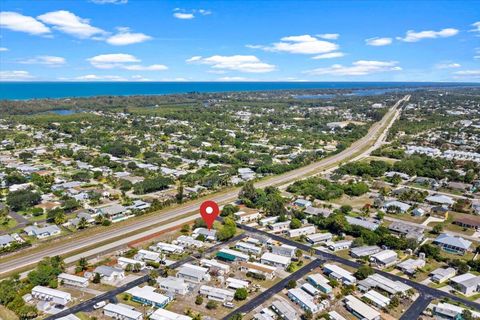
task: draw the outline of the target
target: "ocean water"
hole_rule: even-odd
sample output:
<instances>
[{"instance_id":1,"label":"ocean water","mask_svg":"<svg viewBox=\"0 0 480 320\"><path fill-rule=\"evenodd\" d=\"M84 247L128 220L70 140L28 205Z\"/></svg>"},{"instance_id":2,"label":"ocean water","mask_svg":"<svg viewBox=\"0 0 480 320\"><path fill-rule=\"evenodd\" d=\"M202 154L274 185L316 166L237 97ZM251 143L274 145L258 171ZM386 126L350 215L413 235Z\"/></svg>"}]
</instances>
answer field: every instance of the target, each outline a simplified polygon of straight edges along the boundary
<instances>
[{"instance_id":1,"label":"ocean water","mask_svg":"<svg viewBox=\"0 0 480 320\"><path fill-rule=\"evenodd\" d=\"M433 87L479 86L479 83L431 83L423 82L419 83L411 82L0 82L0 100L21 100L41 98L61 98L78 97L130 95L156 95L195 92L217 92L240 91L257 91L291 89L361 89L366 91L378 88L394 88Z\"/></svg>"}]
</instances>

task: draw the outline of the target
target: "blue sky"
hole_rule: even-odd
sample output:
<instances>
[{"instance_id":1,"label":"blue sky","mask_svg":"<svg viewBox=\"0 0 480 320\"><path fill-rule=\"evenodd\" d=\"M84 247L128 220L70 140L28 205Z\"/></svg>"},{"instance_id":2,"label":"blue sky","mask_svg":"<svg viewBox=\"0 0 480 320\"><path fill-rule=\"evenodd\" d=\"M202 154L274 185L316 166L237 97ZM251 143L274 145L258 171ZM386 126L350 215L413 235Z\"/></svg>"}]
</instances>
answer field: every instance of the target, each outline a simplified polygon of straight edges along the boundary
<instances>
[{"instance_id":1,"label":"blue sky","mask_svg":"<svg viewBox=\"0 0 480 320\"><path fill-rule=\"evenodd\" d=\"M202 81L480 81L480 1L234 1L71 0L67 1L30 0L26 1L2 0L0 16L0 80L9 81Z\"/></svg>"}]
</instances>

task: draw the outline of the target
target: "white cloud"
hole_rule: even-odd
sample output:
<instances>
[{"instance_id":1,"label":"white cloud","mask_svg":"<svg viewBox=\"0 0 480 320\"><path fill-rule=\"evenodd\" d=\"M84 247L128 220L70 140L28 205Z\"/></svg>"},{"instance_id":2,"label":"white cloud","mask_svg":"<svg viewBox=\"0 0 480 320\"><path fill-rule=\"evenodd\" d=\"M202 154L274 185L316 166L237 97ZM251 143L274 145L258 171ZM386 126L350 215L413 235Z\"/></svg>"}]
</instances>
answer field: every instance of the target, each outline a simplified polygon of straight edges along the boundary
<instances>
[{"instance_id":1,"label":"white cloud","mask_svg":"<svg viewBox=\"0 0 480 320\"><path fill-rule=\"evenodd\" d=\"M27 71L19 70L16 70L12 71L0 71L0 80L5 81L22 81L29 80L33 78L35 78Z\"/></svg>"},{"instance_id":2,"label":"white cloud","mask_svg":"<svg viewBox=\"0 0 480 320\"><path fill-rule=\"evenodd\" d=\"M23 60L20 61L20 63L25 64L40 64L52 66L59 66L65 64L66 62L65 58L56 56L36 56L36 57Z\"/></svg>"},{"instance_id":3,"label":"white cloud","mask_svg":"<svg viewBox=\"0 0 480 320\"><path fill-rule=\"evenodd\" d=\"M336 40L338 39L340 35L336 33L328 33L324 34L318 34L317 37L328 40Z\"/></svg>"},{"instance_id":4,"label":"white cloud","mask_svg":"<svg viewBox=\"0 0 480 320\"><path fill-rule=\"evenodd\" d=\"M112 45L118 45L116 46L126 45L144 42L152 39L152 37L144 34L142 33L134 33L130 32L129 28L118 28L119 32L116 34L111 36L106 39L106 42Z\"/></svg>"},{"instance_id":5,"label":"white cloud","mask_svg":"<svg viewBox=\"0 0 480 320\"><path fill-rule=\"evenodd\" d=\"M370 38L365 40L366 44L372 46L383 46L390 45L392 42L392 38L386 37L373 37L375 38Z\"/></svg>"},{"instance_id":6,"label":"white cloud","mask_svg":"<svg viewBox=\"0 0 480 320\"><path fill-rule=\"evenodd\" d=\"M469 78L480 78L480 69L476 69L472 70L466 70L458 71L453 74L457 75L454 77L458 79Z\"/></svg>"},{"instance_id":7,"label":"white cloud","mask_svg":"<svg viewBox=\"0 0 480 320\"><path fill-rule=\"evenodd\" d=\"M34 35L44 35L50 33L50 29L45 25L39 21L34 18L29 16L25 16L21 14L14 12L2 11L4 12L0 12L0 26L11 30L16 31L28 33Z\"/></svg>"},{"instance_id":8,"label":"white cloud","mask_svg":"<svg viewBox=\"0 0 480 320\"><path fill-rule=\"evenodd\" d=\"M412 30L407 31L406 36L402 38L403 37L397 37L397 40L400 40L406 42L417 42L423 39L445 38L448 37L454 36L458 34L459 30L452 28L446 28L439 31L433 31L431 30L416 32Z\"/></svg>"},{"instance_id":9,"label":"white cloud","mask_svg":"<svg viewBox=\"0 0 480 320\"><path fill-rule=\"evenodd\" d=\"M123 66L124 69L134 71L161 71L166 70L169 68L167 66L160 64L155 64L146 66L140 65L131 65Z\"/></svg>"},{"instance_id":10,"label":"white cloud","mask_svg":"<svg viewBox=\"0 0 480 320\"><path fill-rule=\"evenodd\" d=\"M109 69L124 66L125 63L131 63L140 62L141 60L132 55L128 54L119 53L117 54L104 54L95 56L87 59L94 67L101 69Z\"/></svg>"},{"instance_id":11,"label":"white cloud","mask_svg":"<svg viewBox=\"0 0 480 320\"><path fill-rule=\"evenodd\" d=\"M472 32L476 32L480 34L480 21L473 23L472 25L474 28L468 31Z\"/></svg>"},{"instance_id":12,"label":"white cloud","mask_svg":"<svg viewBox=\"0 0 480 320\"><path fill-rule=\"evenodd\" d=\"M104 30L90 25L90 21L87 19L83 19L68 11L62 10L57 11L49 12L37 17L38 19L47 24L53 25L53 28L76 37L81 38L90 38L94 36L102 36L106 34Z\"/></svg>"},{"instance_id":13,"label":"white cloud","mask_svg":"<svg viewBox=\"0 0 480 320\"><path fill-rule=\"evenodd\" d=\"M144 65L140 65L141 60L134 56L129 54L118 53L116 54L108 54L98 55L87 59L95 68L102 69L108 69L119 68L131 71L162 71L168 69L168 67L164 65L160 64Z\"/></svg>"},{"instance_id":14,"label":"white cloud","mask_svg":"<svg viewBox=\"0 0 480 320\"><path fill-rule=\"evenodd\" d=\"M9 50L9 49L5 47L0 47L0 52L10 51Z\"/></svg>"},{"instance_id":15,"label":"white cloud","mask_svg":"<svg viewBox=\"0 0 480 320\"><path fill-rule=\"evenodd\" d=\"M93 3L98 4L127 4L128 2L128 0L89 0Z\"/></svg>"},{"instance_id":16,"label":"white cloud","mask_svg":"<svg viewBox=\"0 0 480 320\"><path fill-rule=\"evenodd\" d=\"M326 59L337 58L345 56L346 55L342 52L330 52L332 53L327 53L319 55L312 57L312 59Z\"/></svg>"},{"instance_id":17,"label":"white cloud","mask_svg":"<svg viewBox=\"0 0 480 320\"><path fill-rule=\"evenodd\" d=\"M128 81L128 79L120 76L110 75L103 75L87 74L89 75L80 76L75 78L74 80L87 81Z\"/></svg>"},{"instance_id":18,"label":"white cloud","mask_svg":"<svg viewBox=\"0 0 480 320\"><path fill-rule=\"evenodd\" d=\"M248 78L242 77L220 77L222 78L218 78L217 81L252 81Z\"/></svg>"},{"instance_id":19,"label":"white cloud","mask_svg":"<svg viewBox=\"0 0 480 320\"><path fill-rule=\"evenodd\" d=\"M273 65L263 62L255 56L251 55L239 55L227 56L213 55L215 56L207 57L195 56L191 58L186 60L187 63L197 63L201 64L210 65L213 69L228 70L238 71L242 72L251 73L261 73L272 72L277 68Z\"/></svg>"},{"instance_id":20,"label":"white cloud","mask_svg":"<svg viewBox=\"0 0 480 320\"><path fill-rule=\"evenodd\" d=\"M188 13L176 12L172 14L174 15L173 16L178 19L187 20L193 19L195 17L193 13Z\"/></svg>"},{"instance_id":21,"label":"white cloud","mask_svg":"<svg viewBox=\"0 0 480 320\"><path fill-rule=\"evenodd\" d=\"M320 54L329 52L337 50L340 47L336 44L328 41L320 40L317 37L309 35L300 35L296 36L289 36L281 38L281 42L276 42L269 46L255 45L247 45L247 47L255 49L262 49L266 51L281 52L285 52L299 54Z\"/></svg>"},{"instance_id":22,"label":"white cloud","mask_svg":"<svg viewBox=\"0 0 480 320\"><path fill-rule=\"evenodd\" d=\"M202 9L198 9L197 11L202 15L210 15L212 12L210 10Z\"/></svg>"},{"instance_id":23,"label":"white cloud","mask_svg":"<svg viewBox=\"0 0 480 320\"><path fill-rule=\"evenodd\" d=\"M462 66L458 63L441 63L434 66L438 69L442 69L457 68L461 67Z\"/></svg>"},{"instance_id":24,"label":"white cloud","mask_svg":"<svg viewBox=\"0 0 480 320\"><path fill-rule=\"evenodd\" d=\"M376 61L360 60L355 62L350 66L345 66L338 64L333 65L329 67L323 68L319 68L307 71L305 73L312 75L322 75L345 76L360 76L375 73L395 71L403 70L398 66L398 62L394 61Z\"/></svg>"}]
</instances>

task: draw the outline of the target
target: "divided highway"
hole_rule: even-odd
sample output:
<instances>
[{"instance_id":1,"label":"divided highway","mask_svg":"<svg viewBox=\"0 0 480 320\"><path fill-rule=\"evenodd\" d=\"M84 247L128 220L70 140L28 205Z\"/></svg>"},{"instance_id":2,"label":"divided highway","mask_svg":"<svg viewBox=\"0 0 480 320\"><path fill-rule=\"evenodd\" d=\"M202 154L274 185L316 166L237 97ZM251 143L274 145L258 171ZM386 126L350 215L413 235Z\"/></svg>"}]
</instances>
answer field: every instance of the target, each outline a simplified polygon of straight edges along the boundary
<instances>
[{"instance_id":1,"label":"divided highway","mask_svg":"<svg viewBox=\"0 0 480 320\"><path fill-rule=\"evenodd\" d=\"M195 219L201 201L196 200L174 208L168 209L160 213L132 219L122 226L103 229L98 229L98 233L94 234L82 235L82 231L73 235L45 245L41 249L37 248L31 251L25 250L8 257L0 259L0 278L14 271L36 265L41 260L45 257L58 255L63 256L76 254L64 260L68 263L74 262L81 257L90 257L126 244L132 241ZM348 148L339 153L301 168L279 175L266 178L256 183L256 187L261 188L268 186L280 186L313 174L336 167L340 163L367 156L373 147L383 140L388 129L398 116L399 110L403 103L409 100L410 96L406 95L395 104L380 121L372 125L367 134L355 142ZM237 199L239 188L235 188L228 191L210 195L209 199L221 204L231 202ZM127 236L119 240L122 234L126 235L136 232L140 232L132 236ZM179 220L170 221L184 215L190 215ZM111 242L104 245L98 245L109 241ZM99 246L92 249L96 244ZM143 232L146 228L150 229ZM154 228L151 226L159 226Z\"/></svg>"}]
</instances>

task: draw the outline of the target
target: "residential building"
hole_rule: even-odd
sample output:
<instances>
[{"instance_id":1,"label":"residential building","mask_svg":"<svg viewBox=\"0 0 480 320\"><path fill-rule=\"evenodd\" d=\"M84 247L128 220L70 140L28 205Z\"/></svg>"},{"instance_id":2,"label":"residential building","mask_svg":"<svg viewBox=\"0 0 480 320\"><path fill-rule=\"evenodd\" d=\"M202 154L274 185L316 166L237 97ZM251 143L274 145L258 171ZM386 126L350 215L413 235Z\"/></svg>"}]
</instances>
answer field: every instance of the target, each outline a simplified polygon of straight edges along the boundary
<instances>
[{"instance_id":1,"label":"residential building","mask_svg":"<svg viewBox=\"0 0 480 320\"><path fill-rule=\"evenodd\" d=\"M312 206L312 202L308 200L304 199L296 199L293 204L298 207L306 208Z\"/></svg>"},{"instance_id":2,"label":"residential building","mask_svg":"<svg viewBox=\"0 0 480 320\"><path fill-rule=\"evenodd\" d=\"M276 274L276 268L268 265L263 264L256 262L240 262L240 269L244 272L260 275L265 277L265 278L270 280L274 278Z\"/></svg>"},{"instance_id":3,"label":"residential building","mask_svg":"<svg viewBox=\"0 0 480 320\"><path fill-rule=\"evenodd\" d=\"M449 206L453 205L455 201L450 197L446 195L440 194L436 194L438 195L432 195L425 198L426 201L432 204L441 205L445 205Z\"/></svg>"},{"instance_id":4,"label":"residential building","mask_svg":"<svg viewBox=\"0 0 480 320\"><path fill-rule=\"evenodd\" d=\"M184 251L184 247L177 245L163 242L159 242L154 245L150 246L150 249L156 252L178 253L182 253ZM145 250L139 250L144 252L143 253L142 255L145 255L145 258L142 258L142 260L148 260L155 261L158 257L158 253L152 253Z\"/></svg>"},{"instance_id":5,"label":"residential building","mask_svg":"<svg viewBox=\"0 0 480 320\"><path fill-rule=\"evenodd\" d=\"M9 247L13 242L14 244L15 240L12 236L8 235L0 235L0 248L4 248Z\"/></svg>"},{"instance_id":6,"label":"residential building","mask_svg":"<svg viewBox=\"0 0 480 320\"><path fill-rule=\"evenodd\" d=\"M143 261L141 261L124 257L119 257L117 260L117 265L124 270L130 265L133 267L133 266L138 265L140 266L140 270L142 270L146 268L146 263Z\"/></svg>"},{"instance_id":7,"label":"residential building","mask_svg":"<svg viewBox=\"0 0 480 320\"><path fill-rule=\"evenodd\" d=\"M160 308L150 315L150 320L192 320L192 318L188 316L179 314Z\"/></svg>"},{"instance_id":8,"label":"residential building","mask_svg":"<svg viewBox=\"0 0 480 320\"><path fill-rule=\"evenodd\" d=\"M204 246L204 242L197 240L190 236L182 235L180 235L175 241L174 243L178 244L180 246L191 248L201 248Z\"/></svg>"},{"instance_id":9,"label":"residential building","mask_svg":"<svg viewBox=\"0 0 480 320\"><path fill-rule=\"evenodd\" d=\"M55 225L47 225L43 227L39 227L35 225L33 226L28 226L24 228L24 232L29 236L33 236L39 239L41 239L56 235L60 235L61 231L59 227Z\"/></svg>"},{"instance_id":10,"label":"residential building","mask_svg":"<svg viewBox=\"0 0 480 320\"><path fill-rule=\"evenodd\" d=\"M420 226L408 224L403 222L395 221L388 226L388 229L399 235L403 235L408 239L413 239L417 241L422 241L424 237L423 233L424 233L425 228Z\"/></svg>"},{"instance_id":11,"label":"residential building","mask_svg":"<svg viewBox=\"0 0 480 320\"><path fill-rule=\"evenodd\" d=\"M230 273L230 266L226 264L218 262L217 260L213 259L201 259L200 261L200 265L203 267L208 267L206 268L217 270L224 274L227 274L229 271Z\"/></svg>"},{"instance_id":12,"label":"residential building","mask_svg":"<svg viewBox=\"0 0 480 320\"><path fill-rule=\"evenodd\" d=\"M283 244L279 246L273 246L271 247L272 253L278 255L287 257L292 258L294 257L296 252L297 248L293 246Z\"/></svg>"},{"instance_id":13,"label":"residential building","mask_svg":"<svg viewBox=\"0 0 480 320\"><path fill-rule=\"evenodd\" d=\"M393 200L394 201L389 201L385 202L383 206L383 210L387 212L396 212L397 209L400 213L404 213L407 212L410 208L411 206L405 203L399 201Z\"/></svg>"},{"instance_id":14,"label":"residential building","mask_svg":"<svg viewBox=\"0 0 480 320\"><path fill-rule=\"evenodd\" d=\"M161 294L155 292L156 288L146 285L148 286L141 287L137 286L131 289L126 291L126 293L131 295L133 301L140 303L144 305L149 305L153 307L160 308L164 308L171 300L171 298Z\"/></svg>"},{"instance_id":15,"label":"residential building","mask_svg":"<svg viewBox=\"0 0 480 320\"><path fill-rule=\"evenodd\" d=\"M238 279L230 277L228 277L225 281L227 288L230 288L235 290L241 288L248 288L250 284L248 281Z\"/></svg>"},{"instance_id":16,"label":"residential building","mask_svg":"<svg viewBox=\"0 0 480 320\"><path fill-rule=\"evenodd\" d=\"M214 229L210 229L200 227L193 230L192 235L195 239L196 238L200 235L203 235L207 241L216 241L217 239L216 235L217 231Z\"/></svg>"},{"instance_id":17,"label":"residential building","mask_svg":"<svg viewBox=\"0 0 480 320\"><path fill-rule=\"evenodd\" d=\"M160 289L170 294L174 294L183 295L187 294L189 291L189 287L188 285L183 278L179 278L170 276L166 278L159 277L157 278L157 282L159 286Z\"/></svg>"},{"instance_id":18,"label":"residential building","mask_svg":"<svg viewBox=\"0 0 480 320\"><path fill-rule=\"evenodd\" d=\"M285 269L290 263L291 262L291 258L268 252L265 252L261 257L261 263L274 266L276 267Z\"/></svg>"},{"instance_id":19,"label":"residential building","mask_svg":"<svg viewBox=\"0 0 480 320\"><path fill-rule=\"evenodd\" d=\"M408 259L404 261L403 261L396 265L396 267L406 274L408 275L412 275L419 269L424 267L426 263L424 259Z\"/></svg>"},{"instance_id":20,"label":"residential building","mask_svg":"<svg viewBox=\"0 0 480 320\"><path fill-rule=\"evenodd\" d=\"M350 248L353 242L352 240L341 240L343 241L331 242L327 242L326 244L329 249L336 252L336 251L345 250Z\"/></svg>"},{"instance_id":21,"label":"residential building","mask_svg":"<svg viewBox=\"0 0 480 320\"><path fill-rule=\"evenodd\" d=\"M283 222L278 222L270 224L268 226L272 231L276 233L278 232L282 232L290 229L290 221L287 221Z\"/></svg>"},{"instance_id":22,"label":"residential building","mask_svg":"<svg viewBox=\"0 0 480 320\"><path fill-rule=\"evenodd\" d=\"M459 306L444 302L439 302L438 304L434 306L433 310L433 314L441 319L450 319L452 320L463 319L461 316L463 313L465 309ZM472 314L473 318L477 319L480 318L480 313L473 310L469 310Z\"/></svg>"},{"instance_id":23,"label":"residential building","mask_svg":"<svg viewBox=\"0 0 480 320\"><path fill-rule=\"evenodd\" d=\"M480 217L478 216L471 215L467 216L454 217L453 223L458 225L462 227L474 229L478 231L480 228Z\"/></svg>"},{"instance_id":24,"label":"residential building","mask_svg":"<svg viewBox=\"0 0 480 320\"><path fill-rule=\"evenodd\" d=\"M354 217L348 216L345 217L350 226L351 225L358 226L369 229L369 230L374 231L380 226L376 223L366 220Z\"/></svg>"},{"instance_id":25,"label":"residential building","mask_svg":"<svg viewBox=\"0 0 480 320\"><path fill-rule=\"evenodd\" d=\"M300 306L303 310L308 311L315 313L319 311L319 306L315 304L314 299L311 295L307 294L306 292L299 288L295 288L293 289L289 289L287 295L291 300Z\"/></svg>"},{"instance_id":26,"label":"residential building","mask_svg":"<svg viewBox=\"0 0 480 320\"><path fill-rule=\"evenodd\" d=\"M143 316L142 313L137 311L132 307L126 305L120 304L115 304L109 303L103 308L103 312L105 316L120 320L143 320Z\"/></svg>"},{"instance_id":27,"label":"residential building","mask_svg":"<svg viewBox=\"0 0 480 320\"><path fill-rule=\"evenodd\" d=\"M321 216L325 218L329 217L331 213L331 211L327 209L323 208L317 208L312 206L308 206L304 211L305 214L316 216Z\"/></svg>"},{"instance_id":28,"label":"residential building","mask_svg":"<svg viewBox=\"0 0 480 320\"><path fill-rule=\"evenodd\" d=\"M83 287L83 288L87 287L89 283L88 279L74 275L69 274L65 273L60 273L62 274L58 275L58 279L61 283L65 285L69 285L79 287Z\"/></svg>"},{"instance_id":29,"label":"residential building","mask_svg":"<svg viewBox=\"0 0 480 320\"><path fill-rule=\"evenodd\" d=\"M240 241L236 243L235 248L243 252L250 254L258 255L262 253L262 248L242 241Z\"/></svg>"},{"instance_id":30,"label":"residential building","mask_svg":"<svg viewBox=\"0 0 480 320\"><path fill-rule=\"evenodd\" d=\"M387 307L390 303L391 299L372 289L367 292L363 295L363 298L365 298L369 300L375 306L382 309Z\"/></svg>"},{"instance_id":31,"label":"residential building","mask_svg":"<svg viewBox=\"0 0 480 320\"><path fill-rule=\"evenodd\" d=\"M347 319L340 315L338 312L334 311L329 311L331 312L328 312L329 319L332 320L347 320Z\"/></svg>"},{"instance_id":32,"label":"residential building","mask_svg":"<svg viewBox=\"0 0 480 320\"><path fill-rule=\"evenodd\" d=\"M223 248L217 252L216 257L221 260L228 261L247 261L249 260L249 256L239 251L234 250L226 248Z\"/></svg>"},{"instance_id":33,"label":"residential building","mask_svg":"<svg viewBox=\"0 0 480 320\"><path fill-rule=\"evenodd\" d=\"M470 273L464 273L466 274L459 275L454 277L450 279L450 282L451 286L465 295L470 295L474 293L478 292L479 287L480 283L480 277Z\"/></svg>"},{"instance_id":34,"label":"residential building","mask_svg":"<svg viewBox=\"0 0 480 320\"><path fill-rule=\"evenodd\" d=\"M208 269L187 263L180 267L176 275L177 278L182 278L186 281L197 283L199 283L205 280L205 281L209 281L210 280L210 276L208 273Z\"/></svg>"},{"instance_id":35,"label":"residential building","mask_svg":"<svg viewBox=\"0 0 480 320\"><path fill-rule=\"evenodd\" d=\"M287 231L288 236L291 238L297 238L295 237L310 235L316 233L316 229L315 226L311 225L313 226L308 226L296 229L291 229Z\"/></svg>"},{"instance_id":36,"label":"residential building","mask_svg":"<svg viewBox=\"0 0 480 320\"><path fill-rule=\"evenodd\" d=\"M315 297L316 296L320 294L320 290L319 290L316 288L311 284L307 282L301 285L303 286L299 287L310 295Z\"/></svg>"},{"instance_id":37,"label":"residential building","mask_svg":"<svg viewBox=\"0 0 480 320\"><path fill-rule=\"evenodd\" d=\"M334 236L330 233L317 233L309 235L306 237L307 241L313 245L317 245L321 243L325 243L331 241L333 237Z\"/></svg>"},{"instance_id":38,"label":"residential building","mask_svg":"<svg viewBox=\"0 0 480 320\"><path fill-rule=\"evenodd\" d=\"M261 214L258 212L249 212L239 211L234 213L234 216L237 222L240 223L244 224L247 223L256 222L260 217L261 219Z\"/></svg>"},{"instance_id":39,"label":"residential building","mask_svg":"<svg viewBox=\"0 0 480 320\"><path fill-rule=\"evenodd\" d=\"M277 300L276 300L272 303L271 307L272 309L281 319L286 320L298 320L299 316L296 310L288 303L283 301Z\"/></svg>"},{"instance_id":40,"label":"residential building","mask_svg":"<svg viewBox=\"0 0 480 320\"><path fill-rule=\"evenodd\" d=\"M366 292L373 288L377 288L382 290L392 295L400 294L402 295L406 295L408 290L412 289L411 287L399 281L394 281L387 278L377 273L371 275L365 279L360 281L357 286L361 291Z\"/></svg>"},{"instance_id":41,"label":"residential building","mask_svg":"<svg viewBox=\"0 0 480 320\"><path fill-rule=\"evenodd\" d=\"M384 250L370 256L370 261L374 263L379 267L382 268L390 266L396 263L398 256L398 255L395 251L391 250Z\"/></svg>"},{"instance_id":42,"label":"residential building","mask_svg":"<svg viewBox=\"0 0 480 320\"><path fill-rule=\"evenodd\" d=\"M320 290L322 292L327 294L331 292L332 292L332 287L328 284L329 280L322 275L317 273L318 274L312 274L307 277L307 281L316 288Z\"/></svg>"},{"instance_id":43,"label":"residential building","mask_svg":"<svg viewBox=\"0 0 480 320\"><path fill-rule=\"evenodd\" d=\"M434 282L438 283L442 283L448 280L456 275L456 271L454 268L450 267L448 268L438 268L433 271L430 273L431 279Z\"/></svg>"},{"instance_id":44,"label":"residential building","mask_svg":"<svg viewBox=\"0 0 480 320\"><path fill-rule=\"evenodd\" d=\"M134 257L134 259L139 261L143 261L147 262L148 261L153 262L157 262L157 263L161 260L160 257L160 253L142 249L137 252L137 253Z\"/></svg>"},{"instance_id":45,"label":"residential building","mask_svg":"<svg viewBox=\"0 0 480 320\"><path fill-rule=\"evenodd\" d=\"M123 270L107 266L101 265L103 266L99 266L94 269L93 274L98 273L103 281L109 282L113 282L125 278L125 274Z\"/></svg>"},{"instance_id":46,"label":"residential building","mask_svg":"<svg viewBox=\"0 0 480 320\"><path fill-rule=\"evenodd\" d=\"M336 279L343 283L348 285L355 284L357 280L356 279L353 275L354 274L336 265L332 264L325 263L323 266L323 270L325 274L332 278Z\"/></svg>"},{"instance_id":47,"label":"residential building","mask_svg":"<svg viewBox=\"0 0 480 320\"><path fill-rule=\"evenodd\" d=\"M364 246L352 248L350 250L350 254L353 258L357 258L368 257L381 251L383 249L375 245L373 246Z\"/></svg>"},{"instance_id":48,"label":"residential building","mask_svg":"<svg viewBox=\"0 0 480 320\"><path fill-rule=\"evenodd\" d=\"M357 298L351 295L347 295L344 299L345 306L351 313L360 319L365 320L381 320L380 313Z\"/></svg>"},{"instance_id":49,"label":"residential building","mask_svg":"<svg viewBox=\"0 0 480 320\"><path fill-rule=\"evenodd\" d=\"M72 298L70 293L42 286L35 286L31 292L32 297L39 300L51 302L55 304L65 305L72 301Z\"/></svg>"},{"instance_id":50,"label":"residential building","mask_svg":"<svg viewBox=\"0 0 480 320\"><path fill-rule=\"evenodd\" d=\"M451 253L464 254L472 249L470 249L472 242L457 236L453 236L445 233L440 235L432 242L440 247L444 250Z\"/></svg>"},{"instance_id":51,"label":"residential building","mask_svg":"<svg viewBox=\"0 0 480 320\"><path fill-rule=\"evenodd\" d=\"M223 302L230 302L233 300L235 292L231 290L224 289L203 285L200 288L199 293L202 295L206 296L208 299Z\"/></svg>"}]
</instances>

